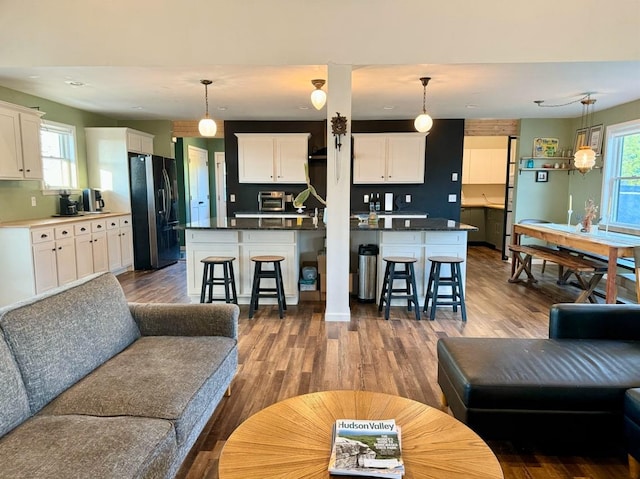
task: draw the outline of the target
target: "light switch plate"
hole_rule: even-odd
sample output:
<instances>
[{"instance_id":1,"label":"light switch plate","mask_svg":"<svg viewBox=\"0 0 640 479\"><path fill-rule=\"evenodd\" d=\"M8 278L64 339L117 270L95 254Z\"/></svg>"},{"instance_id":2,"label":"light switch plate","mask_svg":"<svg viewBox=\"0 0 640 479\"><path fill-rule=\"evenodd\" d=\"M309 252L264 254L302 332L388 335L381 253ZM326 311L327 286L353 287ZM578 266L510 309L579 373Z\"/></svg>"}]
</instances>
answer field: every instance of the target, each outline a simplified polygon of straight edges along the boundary
<instances>
[{"instance_id":1,"label":"light switch plate","mask_svg":"<svg viewBox=\"0 0 640 479\"><path fill-rule=\"evenodd\" d=\"M456 194L452 194L448 195L448 202L453 203L455 203L457 201L457 197Z\"/></svg>"},{"instance_id":2,"label":"light switch plate","mask_svg":"<svg viewBox=\"0 0 640 479\"><path fill-rule=\"evenodd\" d=\"M457 172L453 172L451 176L451 180L454 182L458 181L458 174Z\"/></svg>"},{"instance_id":3,"label":"light switch plate","mask_svg":"<svg viewBox=\"0 0 640 479\"><path fill-rule=\"evenodd\" d=\"M407 203L411 203L411 196L410 194L406 194L405 197L405 202Z\"/></svg>"},{"instance_id":4,"label":"light switch plate","mask_svg":"<svg viewBox=\"0 0 640 479\"><path fill-rule=\"evenodd\" d=\"M37 206L36 202L36 198L37 197L33 196L31 198L31 206L33 207Z\"/></svg>"},{"instance_id":5,"label":"light switch plate","mask_svg":"<svg viewBox=\"0 0 640 479\"><path fill-rule=\"evenodd\" d=\"M230 202L234 202L236 201L236 197L235 194L230 194Z\"/></svg>"}]
</instances>

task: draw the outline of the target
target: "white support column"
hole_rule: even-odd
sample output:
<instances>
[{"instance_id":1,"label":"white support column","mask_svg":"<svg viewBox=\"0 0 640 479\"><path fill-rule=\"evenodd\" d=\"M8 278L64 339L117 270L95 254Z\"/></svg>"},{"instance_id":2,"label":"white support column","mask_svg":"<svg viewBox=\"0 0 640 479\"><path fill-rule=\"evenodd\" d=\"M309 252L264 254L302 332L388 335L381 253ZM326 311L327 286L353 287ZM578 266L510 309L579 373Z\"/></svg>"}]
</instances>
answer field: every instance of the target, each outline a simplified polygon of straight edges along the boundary
<instances>
[{"instance_id":1,"label":"white support column","mask_svg":"<svg viewBox=\"0 0 640 479\"><path fill-rule=\"evenodd\" d=\"M350 321L349 293L350 237L350 194L351 176L350 172L351 150L351 83L352 65L328 64L327 111L327 223L326 227L327 249L327 283L325 317L325 321ZM340 139L342 145L339 151L335 145L335 138L332 133L331 119L338 113L347 118L347 132Z\"/></svg>"}]
</instances>

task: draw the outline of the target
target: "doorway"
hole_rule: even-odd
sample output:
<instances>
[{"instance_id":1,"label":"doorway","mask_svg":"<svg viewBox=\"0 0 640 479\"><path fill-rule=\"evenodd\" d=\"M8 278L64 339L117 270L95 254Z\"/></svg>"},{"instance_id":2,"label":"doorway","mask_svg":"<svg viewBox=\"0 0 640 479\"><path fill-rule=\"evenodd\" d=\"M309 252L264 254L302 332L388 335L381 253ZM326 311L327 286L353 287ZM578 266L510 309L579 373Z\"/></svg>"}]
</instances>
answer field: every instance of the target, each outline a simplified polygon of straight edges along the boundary
<instances>
[{"instance_id":1,"label":"doorway","mask_svg":"<svg viewBox=\"0 0 640 479\"><path fill-rule=\"evenodd\" d=\"M189 188L189 202L190 222L197 222L208 219L211 215L210 208L209 176L208 165L208 151L194 146L188 145L188 152Z\"/></svg>"},{"instance_id":2,"label":"doorway","mask_svg":"<svg viewBox=\"0 0 640 479\"><path fill-rule=\"evenodd\" d=\"M215 152L214 156L215 168L216 196L216 218L223 219L227 217L226 169L225 153L223 152Z\"/></svg>"}]
</instances>

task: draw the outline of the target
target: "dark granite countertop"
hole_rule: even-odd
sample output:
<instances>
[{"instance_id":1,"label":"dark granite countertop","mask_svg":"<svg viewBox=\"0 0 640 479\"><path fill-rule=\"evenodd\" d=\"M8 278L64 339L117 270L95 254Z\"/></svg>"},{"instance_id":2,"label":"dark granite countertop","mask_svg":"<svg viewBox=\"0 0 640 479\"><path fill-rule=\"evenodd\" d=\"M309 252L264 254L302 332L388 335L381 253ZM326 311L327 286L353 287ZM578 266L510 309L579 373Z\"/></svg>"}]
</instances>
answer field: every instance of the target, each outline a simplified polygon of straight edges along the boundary
<instances>
[{"instance_id":1,"label":"dark granite countertop","mask_svg":"<svg viewBox=\"0 0 640 479\"><path fill-rule=\"evenodd\" d=\"M284 218L280 219L274 218L211 218L197 222L193 222L181 225L181 229L237 230L282 230L301 231L324 230L326 225L319 219L316 224L313 218ZM420 218L402 219L380 218L376 224L362 223L355 219L350 219L350 230L358 231L477 231L477 227L441 218Z\"/></svg>"}]
</instances>

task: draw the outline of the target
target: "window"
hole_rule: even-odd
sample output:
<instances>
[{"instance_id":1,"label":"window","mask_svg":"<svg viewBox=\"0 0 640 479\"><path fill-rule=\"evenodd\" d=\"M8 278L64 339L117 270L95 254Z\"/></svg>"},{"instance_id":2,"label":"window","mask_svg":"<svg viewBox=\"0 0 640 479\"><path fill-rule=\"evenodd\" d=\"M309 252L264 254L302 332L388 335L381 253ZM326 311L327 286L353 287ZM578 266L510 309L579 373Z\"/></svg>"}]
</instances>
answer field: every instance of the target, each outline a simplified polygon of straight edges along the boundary
<instances>
[{"instance_id":1,"label":"window","mask_svg":"<svg viewBox=\"0 0 640 479\"><path fill-rule=\"evenodd\" d=\"M76 154L76 137L75 126L59 123L47 121L43 121L41 125L41 149L45 189L74 189L78 188Z\"/></svg>"},{"instance_id":2,"label":"window","mask_svg":"<svg viewBox=\"0 0 640 479\"><path fill-rule=\"evenodd\" d=\"M640 119L607 127L606 157L602 199L603 197L603 221L608 221L610 226L623 231L640 234Z\"/></svg>"}]
</instances>

